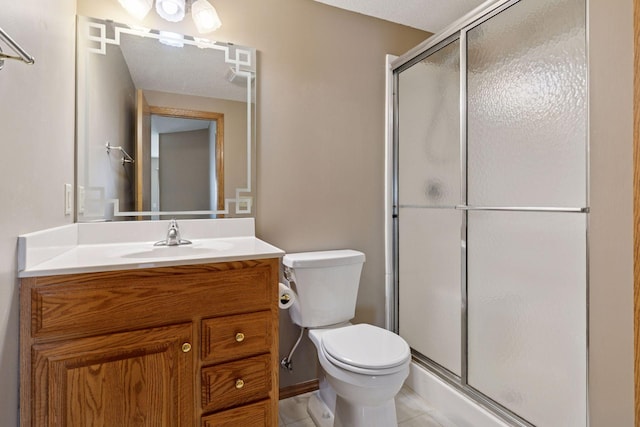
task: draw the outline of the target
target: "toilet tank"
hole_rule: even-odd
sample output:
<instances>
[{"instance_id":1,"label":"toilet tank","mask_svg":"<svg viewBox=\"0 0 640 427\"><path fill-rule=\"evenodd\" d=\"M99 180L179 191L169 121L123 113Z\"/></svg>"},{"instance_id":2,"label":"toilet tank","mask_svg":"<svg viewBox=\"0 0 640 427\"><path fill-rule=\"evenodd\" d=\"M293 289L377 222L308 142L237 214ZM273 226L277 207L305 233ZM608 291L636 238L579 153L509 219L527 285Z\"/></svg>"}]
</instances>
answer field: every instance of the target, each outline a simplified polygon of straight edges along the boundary
<instances>
[{"instance_id":1,"label":"toilet tank","mask_svg":"<svg viewBox=\"0 0 640 427\"><path fill-rule=\"evenodd\" d=\"M296 300L289 310L294 323L303 327L314 328L332 325L348 321L354 317L358 290L361 272L365 257L364 253L353 250L333 250L324 251L287 254L283 259L284 266L291 273L297 295Z\"/></svg>"}]
</instances>

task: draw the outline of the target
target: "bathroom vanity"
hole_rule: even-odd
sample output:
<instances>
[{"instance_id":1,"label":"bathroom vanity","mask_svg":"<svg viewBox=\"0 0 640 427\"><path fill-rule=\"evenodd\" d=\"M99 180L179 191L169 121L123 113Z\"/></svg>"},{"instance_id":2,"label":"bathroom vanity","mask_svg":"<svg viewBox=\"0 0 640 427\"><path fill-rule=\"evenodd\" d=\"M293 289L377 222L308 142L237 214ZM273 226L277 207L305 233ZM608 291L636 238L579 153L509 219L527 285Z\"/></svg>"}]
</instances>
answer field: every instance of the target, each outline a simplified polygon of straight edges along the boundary
<instances>
[{"instance_id":1,"label":"bathroom vanity","mask_svg":"<svg viewBox=\"0 0 640 427\"><path fill-rule=\"evenodd\" d=\"M282 251L251 236L193 239L193 246L153 249L153 242L113 244L85 243L95 238L86 229L97 224L74 224L78 232L76 245L43 262L27 262L30 255L46 252L43 236L21 238L21 417L23 426L58 425L233 426L276 426L278 393L278 268ZM115 223L98 225L106 229L95 234L109 234L108 227L119 226ZM192 222L193 227L203 225L207 220Z\"/></svg>"}]
</instances>

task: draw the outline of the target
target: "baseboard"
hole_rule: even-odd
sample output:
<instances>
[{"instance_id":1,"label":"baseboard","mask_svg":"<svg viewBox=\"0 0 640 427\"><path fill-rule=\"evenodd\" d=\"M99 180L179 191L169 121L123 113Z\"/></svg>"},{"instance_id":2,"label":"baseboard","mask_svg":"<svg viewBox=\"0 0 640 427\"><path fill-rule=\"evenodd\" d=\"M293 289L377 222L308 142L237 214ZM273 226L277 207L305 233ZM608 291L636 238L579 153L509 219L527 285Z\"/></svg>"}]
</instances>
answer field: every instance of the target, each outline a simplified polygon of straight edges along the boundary
<instances>
[{"instance_id":1,"label":"baseboard","mask_svg":"<svg viewBox=\"0 0 640 427\"><path fill-rule=\"evenodd\" d=\"M319 388L319 384L318 379L296 384L279 389L279 398L280 400L295 396L309 392L317 390Z\"/></svg>"}]
</instances>

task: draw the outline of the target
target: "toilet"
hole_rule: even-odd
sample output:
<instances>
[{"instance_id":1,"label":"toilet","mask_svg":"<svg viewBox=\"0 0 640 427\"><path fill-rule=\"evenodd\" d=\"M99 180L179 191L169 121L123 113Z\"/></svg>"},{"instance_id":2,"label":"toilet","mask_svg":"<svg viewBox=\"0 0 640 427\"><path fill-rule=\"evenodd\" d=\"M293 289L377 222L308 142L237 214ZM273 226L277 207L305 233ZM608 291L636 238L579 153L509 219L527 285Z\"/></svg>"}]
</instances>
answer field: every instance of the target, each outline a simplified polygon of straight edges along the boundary
<instances>
[{"instance_id":1,"label":"toilet","mask_svg":"<svg viewBox=\"0 0 640 427\"><path fill-rule=\"evenodd\" d=\"M311 396L307 409L314 423L320 427L388 427L397 426L394 398L401 388L408 375L411 357L409 345L399 336L387 330L368 324L351 324L350 321L354 316L361 271L366 256L361 252L351 250L324 251L286 254L283 259L285 277L296 294L295 299L289 310L293 323L308 330L309 336L316 348L320 365L319 390Z\"/></svg>"}]
</instances>

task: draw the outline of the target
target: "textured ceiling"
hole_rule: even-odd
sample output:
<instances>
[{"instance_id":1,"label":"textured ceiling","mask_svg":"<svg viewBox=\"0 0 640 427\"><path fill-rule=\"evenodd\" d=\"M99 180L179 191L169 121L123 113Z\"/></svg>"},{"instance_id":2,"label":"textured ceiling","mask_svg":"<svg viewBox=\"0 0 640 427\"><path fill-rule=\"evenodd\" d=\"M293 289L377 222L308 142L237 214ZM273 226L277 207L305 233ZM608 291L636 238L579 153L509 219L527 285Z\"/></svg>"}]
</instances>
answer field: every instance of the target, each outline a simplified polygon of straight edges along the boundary
<instances>
[{"instance_id":1,"label":"textured ceiling","mask_svg":"<svg viewBox=\"0 0 640 427\"><path fill-rule=\"evenodd\" d=\"M434 33L439 31L484 2L484 0L315 0L325 4L412 27Z\"/></svg>"},{"instance_id":2,"label":"textured ceiling","mask_svg":"<svg viewBox=\"0 0 640 427\"><path fill-rule=\"evenodd\" d=\"M221 50L203 49L186 45L182 48L167 46L152 38L141 37L123 34L120 39L120 48L127 64L135 87L144 90L151 90L246 102L247 97L246 88L246 80L230 82L227 77L230 67L224 60L224 54Z\"/></svg>"}]
</instances>

